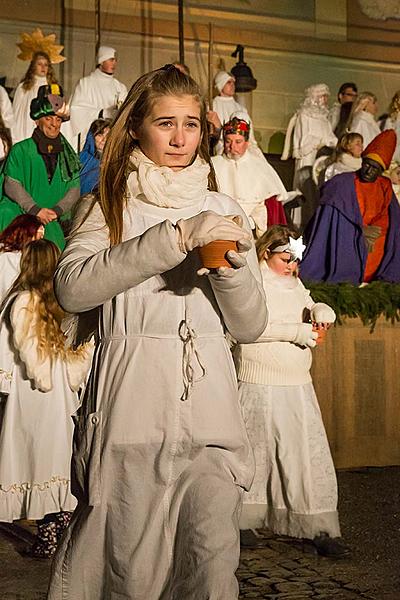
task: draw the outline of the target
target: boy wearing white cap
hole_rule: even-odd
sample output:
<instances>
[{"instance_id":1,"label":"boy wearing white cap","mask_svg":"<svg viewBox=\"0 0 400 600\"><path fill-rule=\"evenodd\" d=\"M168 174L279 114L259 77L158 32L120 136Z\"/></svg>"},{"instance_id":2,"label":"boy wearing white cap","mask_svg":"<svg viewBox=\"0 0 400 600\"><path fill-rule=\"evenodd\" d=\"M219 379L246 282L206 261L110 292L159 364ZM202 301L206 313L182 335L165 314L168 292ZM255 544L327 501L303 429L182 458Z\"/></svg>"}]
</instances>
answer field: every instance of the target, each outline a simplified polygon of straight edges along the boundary
<instances>
[{"instance_id":1,"label":"boy wearing white cap","mask_svg":"<svg viewBox=\"0 0 400 600\"><path fill-rule=\"evenodd\" d=\"M97 67L93 72L79 81L72 96L70 104L72 138L70 143L77 149L78 145L83 146L91 123L98 117L101 111L104 118L112 118L117 110L124 100L127 94L127 87L115 78L114 74L117 64L116 52L114 48L100 45L97 56Z\"/></svg>"},{"instance_id":2,"label":"boy wearing white cap","mask_svg":"<svg viewBox=\"0 0 400 600\"><path fill-rule=\"evenodd\" d=\"M228 122L233 114L239 111L247 114L246 121L250 122L250 136L249 141L252 146L258 147L255 138L252 124L246 108L235 99L235 78L232 74L225 71L219 71L214 78L214 84L219 93L220 94L213 99L213 105L212 109L217 113L222 125ZM222 154L224 147L222 134L221 130L221 137L215 148L215 154Z\"/></svg>"}]
</instances>

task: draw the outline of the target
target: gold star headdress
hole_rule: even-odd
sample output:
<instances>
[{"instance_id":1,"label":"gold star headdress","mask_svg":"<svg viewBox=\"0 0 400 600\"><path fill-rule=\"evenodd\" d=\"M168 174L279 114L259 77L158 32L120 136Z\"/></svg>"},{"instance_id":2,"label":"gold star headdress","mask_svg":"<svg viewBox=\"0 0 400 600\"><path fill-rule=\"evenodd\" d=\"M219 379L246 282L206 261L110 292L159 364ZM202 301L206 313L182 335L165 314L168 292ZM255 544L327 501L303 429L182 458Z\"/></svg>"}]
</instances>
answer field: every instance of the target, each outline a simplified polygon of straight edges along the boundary
<instances>
[{"instance_id":1,"label":"gold star headdress","mask_svg":"<svg viewBox=\"0 0 400 600\"><path fill-rule=\"evenodd\" d=\"M49 57L52 64L62 63L67 58L61 55L64 46L55 44L56 36L54 33L45 36L40 28L36 28L31 34L27 33L21 33L22 42L17 44L21 52L18 54L18 58L25 61L31 61L35 52L45 52Z\"/></svg>"}]
</instances>

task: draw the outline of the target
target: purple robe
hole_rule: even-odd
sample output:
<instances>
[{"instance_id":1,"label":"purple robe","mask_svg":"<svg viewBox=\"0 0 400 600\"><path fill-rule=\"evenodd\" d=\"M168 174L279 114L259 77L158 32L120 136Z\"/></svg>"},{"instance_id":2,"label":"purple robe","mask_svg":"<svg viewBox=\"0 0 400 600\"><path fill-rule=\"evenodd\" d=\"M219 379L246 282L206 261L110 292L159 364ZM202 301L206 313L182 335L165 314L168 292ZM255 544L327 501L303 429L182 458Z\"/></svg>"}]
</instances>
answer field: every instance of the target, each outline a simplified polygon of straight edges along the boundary
<instances>
[{"instance_id":1,"label":"purple robe","mask_svg":"<svg viewBox=\"0 0 400 600\"><path fill-rule=\"evenodd\" d=\"M306 231L307 248L300 266L300 272L302 279L310 281L324 281L332 283L350 282L355 285L362 283L367 259L367 250L363 234L363 222L356 195L355 182L356 173L343 173L334 177L323 186L320 204ZM386 238L384 256L373 279L396 283L400 282L400 207L394 193L389 206L389 226Z\"/></svg>"}]
</instances>

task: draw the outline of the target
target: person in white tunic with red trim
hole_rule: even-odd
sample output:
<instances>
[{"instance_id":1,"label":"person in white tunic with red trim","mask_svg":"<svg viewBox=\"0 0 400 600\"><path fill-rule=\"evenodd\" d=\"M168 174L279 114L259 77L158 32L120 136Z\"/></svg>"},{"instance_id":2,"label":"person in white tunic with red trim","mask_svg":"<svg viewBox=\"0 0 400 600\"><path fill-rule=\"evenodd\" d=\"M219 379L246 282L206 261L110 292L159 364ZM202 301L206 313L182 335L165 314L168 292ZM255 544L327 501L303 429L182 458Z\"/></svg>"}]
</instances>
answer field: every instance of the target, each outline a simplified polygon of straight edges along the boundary
<instances>
[{"instance_id":1,"label":"person in white tunic with red trim","mask_svg":"<svg viewBox=\"0 0 400 600\"><path fill-rule=\"evenodd\" d=\"M236 346L234 353L238 376L240 399L246 426L256 459L256 475L250 492L245 494L241 523L242 530L266 527L279 534L312 540L320 554L338 557L349 552L341 540L337 509L337 485L334 467L318 403L311 380L310 370L312 357L310 348L315 347L320 334L314 329L319 328L323 333L335 319L335 312L325 303L315 303L297 275L298 264L305 246L289 227L274 225L256 242L269 314L269 322L264 332L254 344ZM309 315L305 323L305 310Z\"/></svg>"},{"instance_id":2,"label":"person in white tunic with red trim","mask_svg":"<svg viewBox=\"0 0 400 600\"><path fill-rule=\"evenodd\" d=\"M81 150L92 122L100 116L104 118L113 118L128 94L126 86L113 76L117 66L116 49L106 46L100 46L97 55L97 68L87 76L79 80L70 101L70 131L65 134L72 146L77 150L79 141Z\"/></svg>"},{"instance_id":3,"label":"person in white tunic with red trim","mask_svg":"<svg viewBox=\"0 0 400 600\"><path fill-rule=\"evenodd\" d=\"M245 113L235 113L228 122L223 126L224 154L212 157L212 161L215 171L219 190L233 198L238 202L246 214L257 237L264 233L267 227L267 215L266 200L274 197L283 204L287 201L297 196L299 192L287 192L278 174L261 153L255 152L249 141L250 122L245 120Z\"/></svg>"},{"instance_id":4,"label":"person in white tunic with red trim","mask_svg":"<svg viewBox=\"0 0 400 600\"><path fill-rule=\"evenodd\" d=\"M56 559L48 595L49 600L74 600L124 598L131 600L234 599L239 596L235 573L239 558L239 516L242 490L250 487L254 471L253 458L239 408L236 377L225 332L246 343L256 339L265 327L267 315L256 256L245 214L234 200L216 192L209 161L205 102L195 81L171 65L142 76L132 87L108 135L103 155L99 197L82 202L75 229L58 266L55 283L60 303L71 312L98 311L98 337L93 366L77 421L73 465L78 507ZM215 240L236 240L239 251L226 254L231 265L212 272L202 270L197 248ZM233 215L241 215L243 227L233 222Z\"/></svg>"}]
</instances>

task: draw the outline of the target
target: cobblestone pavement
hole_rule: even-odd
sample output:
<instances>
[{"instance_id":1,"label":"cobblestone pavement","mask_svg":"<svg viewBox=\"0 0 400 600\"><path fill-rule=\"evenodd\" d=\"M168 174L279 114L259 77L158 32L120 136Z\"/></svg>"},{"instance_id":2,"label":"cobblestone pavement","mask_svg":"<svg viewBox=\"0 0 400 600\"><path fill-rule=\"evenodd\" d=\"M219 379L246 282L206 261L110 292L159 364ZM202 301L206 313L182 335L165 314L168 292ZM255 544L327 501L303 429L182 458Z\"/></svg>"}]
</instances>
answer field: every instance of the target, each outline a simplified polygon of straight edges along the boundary
<instances>
[{"instance_id":1,"label":"cobblestone pavement","mask_svg":"<svg viewBox=\"0 0 400 600\"><path fill-rule=\"evenodd\" d=\"M344 538L354 550L351 558L338 561L333 561L316 555L311 544L276 536L266 531L261 533L265 542L265 547L256 549L243 549L238 573L242 599L299 600L354 600L358 599L375 600L400 600L400 467L381 469L371 469L339 473L340 513ZM50 568L49 562L30 559L22 555L22 550L31 539L32 535L29 529L0 524L0 600L44 600Z\"/></svg>"}]
</instances>

